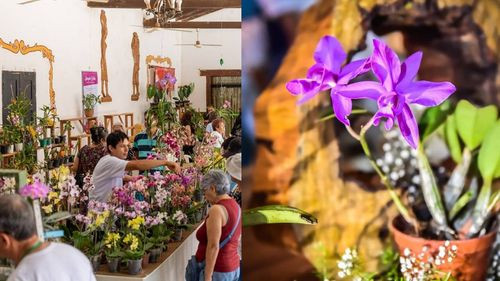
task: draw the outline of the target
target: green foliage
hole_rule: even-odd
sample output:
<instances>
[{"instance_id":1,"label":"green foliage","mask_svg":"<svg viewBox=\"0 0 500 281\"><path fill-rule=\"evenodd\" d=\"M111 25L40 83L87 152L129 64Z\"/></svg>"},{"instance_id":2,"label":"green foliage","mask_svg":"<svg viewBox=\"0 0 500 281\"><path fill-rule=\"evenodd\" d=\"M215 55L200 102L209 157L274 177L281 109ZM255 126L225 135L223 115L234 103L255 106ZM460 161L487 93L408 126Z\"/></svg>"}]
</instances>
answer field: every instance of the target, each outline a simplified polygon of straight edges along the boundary
<instances>
[{"instance_id":1,"label":"green foliage","mask_svg":"<svg viewBox=\"0 0 500 281\"><path fill-rule=\"evenodd\" d=\"M471 151L477 148L481 143L486 135L494 125L497 119L497 110L496 106L492 105L481 108L477 108L466 100L461 100L458 104L455 113L455 119L458 132L460 136L468 148Z\"/></svg>"},{"instance_id":2,"label":"green foliage","mask_svg":"<svg viewBox=\"0 0 500 281\"><path fill-rule=\"evenodd\" d=\"M451 155L453 159L456 163L460 163L462 159L462 150L457 131L455 119L455 115L451 113L448 117L445 124L445 140L448 146Z\"/></svg>"},{"instance_id":3,"label":"green foliage","mask_svg":"<svg viewBox=\"0 0 500 281\"><path fill-rule=\"evenodd\" d=\"M499 120L487 134L481 146L478 157L478 165L481 175L485 181L489 181L493 180L495 176L498 176L500 169L500 149L499 145L500 137L500 122Z\"/></svg>"},{"instance_id":4,"label":"green foliage","mask_svg":"<svg viewBox=\"0 0 500 281\"><path fill-rule=\"evenodd\" d=\"M423 142L436 130L446 121L447 117L452 109L451 103L448 99L440 105L426 109L419 121L419 127L420 137Z\"/></svg>"},{"instance_id":5,"label":"green foliage","mask_svg":"<svg viewBox=\"0 0 500 281\"><path fill-rule=\"evenodd\" d=\"M101 103L99 96L96 96L92 94L86 94L88 95L84 95L83 100L84 109L86 110L90 110L94 109L95 105Z\"/></svg>"},{"instance_id":6,"label":"green foliage","mask_svg":"<svg viewBox=\"0 0 500 281\"><path fill-rule=\"evenodd\" d=\"M310 214L299 209L287 206L277 205L268 205L270 206L265 206L242 211L243 212L242 218L243 222L243 226L249 226L263 224L285 223L306 224L317 224L317 218Z\"/></svg>"},{"instance_id":7,"label":"green foliage","mask_svg":"<svg viewBox=\"0 0 500 281\"><path fill-rule=\"evenodd\" d=\"M189 97L194 90L195 84L193 83L189 83L191 84L180 86L178 88L178 98L174 96L174 100L182 101L186 101L190 98Z\"/></svg>"}]
</instances>

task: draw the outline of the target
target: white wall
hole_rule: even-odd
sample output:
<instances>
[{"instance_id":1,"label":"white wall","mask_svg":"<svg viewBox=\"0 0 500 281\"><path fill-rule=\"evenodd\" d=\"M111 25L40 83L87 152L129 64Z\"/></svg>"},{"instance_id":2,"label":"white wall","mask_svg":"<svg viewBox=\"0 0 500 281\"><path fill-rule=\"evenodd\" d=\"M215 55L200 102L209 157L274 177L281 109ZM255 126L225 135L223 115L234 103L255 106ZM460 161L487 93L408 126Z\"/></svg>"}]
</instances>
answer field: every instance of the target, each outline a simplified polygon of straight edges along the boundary
<instances>
[{"instance_id":1,"label":"white wall","mask_svg":"<svg viewBox=\"0 0 500 281\"><path fill-rule=\"evenodd\" d=\"M40 44L50 48L55 57L54 68L54 87L56 94L56 107L61 118L82 116L81 95L81 70L98 70L100 89L100 40L101 34L100 9L88 8L85 1L77 0L43 0L25 5L17 5L17 1L12 0L6 1L1 0L0 5L0 38L6 42L22 39L28 45ZM108 31L107 44L107 62L109 93L114 101L97 105L97 114L101 116L106 113L134 112L135 122L143 122L143 112L149 107L146 98L146 72L145 57L151 54L171 57L177 76L182 74L181 55L181 47L174 45L182 40L179 32L163 30L150 33L146 33L142 27L136 27L131 25L142 26L142 11L138 9L106 9ZM36 71L37 108L49 104L48 85L48 61L42 57L40 52L31 53L27 55L15 54L0 48L0 63L2 70L27 71ZM140 89L141 95L139 101L131 101L133 60L130 46L133 32L137 32L140 40Z\"/></svg>"},{"instance_id":2,"label":"white wall","mask_svg":"<svg viewBox=\"0 0 500 281\"><path fill-rule=\"evenodd\" d=\"M202 44L222 44L222 47L205 46L201 48L197 48L193 46L182 46L182 79L181 84L195 83L195 89L190 98L194 107L204 111L206 108L206 77L200 75L200 69L241 69L241 29L199 29L199 38ZM226 9L218 11L196 19L193 21L241 21L241 9ZM191 33L182 33L182 44L190 43L194 44L196 40L196 32ZM222 66L218 63L222 56L224 63Z\"/></svg>"},{"instance_id":3,"label":"white wall","mask_svg":"<svg viewBox=\"0 0 500 281\"><path fill-rule=\"evenodd\" d=\"M205 77L199 76L199 69L241 69L241 29L200 29L200 39L202 43L221 43L224 47L204 47L200 49L188 46L175 46L179 43L194 43L196 39L196 32L184 33L162 29L148 34L142 27L142 11L138 9L103 9L106 11L108 31L107 44L107 64L109 91L113 101L96 106L96 113L102 121L102 115L108 113L134 112L135 122L143 122L143 112L150 106L146 98L146 70L145 59L147 55L158 55L170 57L178 80L177 86L195 81L195 90L190 98L195 108L205 110L206 92ZM82 96L81 70L98 71L100 88L100 39L101 35L100 14L101 9L87 7L86 2L81 0L43 0L25 5L17 5L22 0L0 0L0 38L6 42L21 40L31 46L35 44L44 45L50 49L55 57L54 68L54 89L56 93L56 107L61 118L82 117L81 94ZM15 54L0 48L0 65L2 70L21 71L36 71L37 108L49 104L48 83L48 62L38 51L27 55ZM139 101L131 101L133 60L130 46L133 32L137 32L140 40L140 89L141 95ZM196 19L200 21L241 21L241 9L225 9ZM225 65L219 66L219 60L222 56Z\"/></svg>"}]
</instances>

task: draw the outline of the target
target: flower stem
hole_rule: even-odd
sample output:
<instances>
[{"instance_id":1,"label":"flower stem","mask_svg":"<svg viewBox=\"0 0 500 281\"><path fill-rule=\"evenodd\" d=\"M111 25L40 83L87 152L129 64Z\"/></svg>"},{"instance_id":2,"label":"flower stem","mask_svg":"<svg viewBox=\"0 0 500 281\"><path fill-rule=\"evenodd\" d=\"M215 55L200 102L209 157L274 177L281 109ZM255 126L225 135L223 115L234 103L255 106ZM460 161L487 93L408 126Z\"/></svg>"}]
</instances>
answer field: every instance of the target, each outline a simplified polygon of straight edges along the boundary
<instances>
[{"instance_id":1,"label":"flower stem","mask_svg":"<svg viewBox=\"0 0 500 281\"><path fill-rule=\"evenodd\" d=\"M389 194L391 198L395 204L399 212L408 223L412 224L415 229L418 230L416 221L410 214L407 208L405 207L394 188L389 179L381 170L378 166L373 158L372 154L365 137L366 132L370 129L373 124L373 117L366 125L362 127L359 136L359 141L365 154L368 158L372 166L377 173L380 177L383 184L387 187Z\"/></svg>"}]
</instances>

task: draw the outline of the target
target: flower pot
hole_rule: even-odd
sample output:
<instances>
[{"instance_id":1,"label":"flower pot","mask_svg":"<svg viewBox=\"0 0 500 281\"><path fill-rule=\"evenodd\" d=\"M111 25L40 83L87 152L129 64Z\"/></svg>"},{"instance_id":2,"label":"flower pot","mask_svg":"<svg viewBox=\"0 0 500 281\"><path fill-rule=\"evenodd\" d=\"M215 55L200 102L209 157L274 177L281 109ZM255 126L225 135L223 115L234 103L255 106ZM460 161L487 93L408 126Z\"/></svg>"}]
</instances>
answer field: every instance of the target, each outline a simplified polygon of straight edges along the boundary
<instances>
[{"instance_id":1,"label":"flower pot","mask_svg":"<svg viewBox=\"0 0 500 281\"><path fill-rule=\"evenodd\" d=\"M150 251L149 262L150 263L157 263L160 256L162 252L162 249L160 248L155 248Z\"/></svg>"},{"instance_id":2,"label":"flower pot","mask_svg":"<svg viewBox=\"0 0 500 281\"><path fill-rule=\"evenodd\" d=\"M48 170L54 169L53 168L53 160L48 160L47 162L47 166Z\"/></svg>"},{"instance_id":3,"label":"flower pot","mask_svg":"<svg viewBox=\"0 0 500 281\"><path fill-rule=\"evenodd\" d=\"M128 260L128 273L131 275L135 275L139 274L142 270L142 259L137 259L139 260Z\"/></svg>"},{"instance_id":4,"label":"flower pot","mask_svg":"<svg viewBox=\"0 0 500 281\"><path fill-rule=\"evenodd\" d=\"M203 210L201 209L197 211L195 215L195 221L196 223L200 222L203 218Z\"/></svg>"},{"instance_id":5,"label":"flower pot","mask_svg":"<svg viewBox=\"0 0 500 281\"><path fill-rule=\"evenodd\" d=\"M53 140L54 145L55 144L59 144L60 142L60 138L58 137L54 137Z\"/></svg>"},{"instance_id":6,"label":"flower pot","mask_svg":"<svg viewBox=\"0 0 500 281\"><path fill-rule=\"evenodd\" d=\"M84 112L85 112L85 116L88 118L93 117L94 113L94 109L85 109Z\"/></svg>"},{"instance_id":7,"label":"flower pot","mask_svg":"<svg viewBox=\"0 0 500 281\"><path fill-rule=\"evenodd\" d=\"M15 151L18 152L23 150L23 143L16 143L15 146Z\"/></svg>"},{"instance_id":8,"label":"flower pot","mask_svg":"<svg viewBox=\"0 0 500 281\"><path fill-rule=\"evenodd\" d=\"M113 258L107 257L107 264L109 272L111 272L113 273L118 271L118 267L120 260L120 258Z\"/></svg>"},{"instance_id":9,"label":"flower pot","mask_svg":"<svg viewBox=\"0 0 500 281\"><path fill-rule=\"evenodd\" d=\"M182 239L182 235L183 229L176 229L174 233L172 238L174 242L175 241L176 242L181 240Z\"/></svg>"},{"instance_id":10,"label":"flower pot","mask_svg":"<svg viewBox=\"0 0 500 281\"><path fill-rule=\"evenodd\" d=\"M91 262L92 266L94 272L97 272L99 268L101 260L101 256L99 255L95 256L93 256L89 258Z\"/></svg>"},{"instance_id":11,"label":"flower pot","mask_svg":"<svg viewBox=\"0 0 500 281\"><path fill-rule=\"evenodd\" d=\"M414 256L420 255L425 262L430 257L434 257L438 256L440 247L444 246L448 249L456 249L455 256L450 262L445 254L444 262L434 262L438 269L444 272L451 272L453 277L462 281L485 280L486 275L489 262L490 253L497 233L493 231L483 236L476 238L464 240L445 241L429 240L409 235L400 231L404 225L404 221L401 217L397 217L390 223L389 227L393 235L394 240L402 257L405 257L409 249ZM423 251L424 247L427 250Z\"/></svg>"},{"instance_id":12,"label":"flower pot","mask_svg":"<svg viewBox=\"0 0 500 281\"><path fill-rule=\"evenodd\" d=\"M74 162L74 156L72 155L70 156L69 157L69 162L72 163Z\"/></svg>"},{"instance_id":13,"label":"flower pot","mask_svg":"<svg viewBox=\"0 0 500 281\"><path fill-rule=\"evenodd\" d=\"M52 143L52 139L50 138L45 138L46 147L47 145L51 145Z\"/></svg>"},{"instance_id":14,"label":"flower pot","mask_svg":"<svg viewBox=\"0 0 500 281\"><path fill-rule=\"evenodd\" d=\"M142 268L148 267L146 266L149 264L150 254L149 252L146 252L143 257L142 260Z\"/></svg>"},{"instance_id":15,"label":"flower pot","mask_svg":"<svg viewBox=\"0 0 500 281\"><path fill-rule=\"evenodd\" d=\"M7 152L8 150L8 145L0 145L0 152L1 154L5 154L9 152Z\"/></svg>"},{"instance_id":16,"label":"flower pot","mask_svg":"<svg viewBox=\"0 0 500 281\"><path fill-rule=\"evenodd\" d=\"M13 153L14 151L14 145L13 144L9 144L7 147L7 153Z\"/></svg>"},{"instance_id":17,"label":"flower pot","mask_svg":"<svg viewBox=\"0 0 500 281\"><path fill-rule=\"evenodd\" d=\"M204 194L203 193L200 189L196 189L193 196L193 200L197 202L201 202L203 199Z\"/></svg>"},{"instance_id":18,"label":"flower pot","mask_svg":"<svg viewBox=\"0 0 500 281\"><path fill-rule=\"evenodd\" d=\"M66 135L61 135L60 137L59 135L60 143L62 143L66 142Z\"/></svg>"},{"instance_id":19,"label":"flower pot","mask_svg":"<svg viewBox=\"0 0 500 281\"><path fill-rule=\"evenodd\" d=\"M45 135L43 135L47 138L49 138L51 136L52 130L50 127L49 128L45 128Z\"/></svg>"}]
</instances>

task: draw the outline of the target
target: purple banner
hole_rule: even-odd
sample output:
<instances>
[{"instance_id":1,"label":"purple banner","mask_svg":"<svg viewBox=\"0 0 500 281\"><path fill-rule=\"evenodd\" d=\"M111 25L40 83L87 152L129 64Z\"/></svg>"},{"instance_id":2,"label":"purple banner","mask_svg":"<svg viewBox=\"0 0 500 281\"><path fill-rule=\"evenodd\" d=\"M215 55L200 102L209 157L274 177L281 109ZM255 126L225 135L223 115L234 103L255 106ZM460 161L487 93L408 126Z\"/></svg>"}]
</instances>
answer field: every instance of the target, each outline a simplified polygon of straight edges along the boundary
<instances>
[{"instance_id":1,"label":"purple banner","mask_svg":"<svg viewBox=\"0 0 500 281\"><path fill-rule=\"evenodd\" d=\"M82 84L84 87L90 85L96 85L98 82L97 72L95 71L82 71Z\"/></svg>"}]
</instances>

